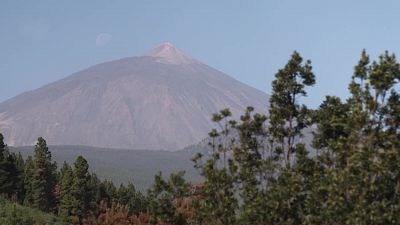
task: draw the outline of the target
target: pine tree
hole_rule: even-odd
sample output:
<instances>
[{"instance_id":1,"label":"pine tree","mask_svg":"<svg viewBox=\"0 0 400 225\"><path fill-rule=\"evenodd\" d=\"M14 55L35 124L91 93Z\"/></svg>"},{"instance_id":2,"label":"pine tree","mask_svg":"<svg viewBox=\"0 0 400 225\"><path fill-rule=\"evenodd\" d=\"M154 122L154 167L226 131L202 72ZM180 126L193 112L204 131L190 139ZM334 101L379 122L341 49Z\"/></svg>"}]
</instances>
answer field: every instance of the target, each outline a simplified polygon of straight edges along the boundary
<instances>
[{"instance_id":1,"label":"pine tree","mask_svg":"<svg viewBox=\"0 0 400 225\"><path fill-rule=\"evenodd\" d=\"M266 128L266 124L267 117L258 113L253 113L254 109L252 107L248 107L244 114L234 128L238 132L240 141L233 149L233 159L232 161L237 169L236 178L236 185L238 189L240 205L239 224L259 224L265 222L265 213L264 213L266 205L266 187L270 182L274 174L276 165L275 158L276 156L272 150L268 148L267 141L266 142L268 133Z\"/></svg>"},{"instance_id":2,"label":"pine tree","mask_svg":"<svg viewBox=\"0 0 400 225\"><path fill-rule=\"evenodd\" d=\"M4 138L2 134L0 132L0 193L3 193L8 194L10 190L11 188L12 190L12 184L9 179L10 177L9 171L8 166L9 168L8 156L5 143L4 142Z\"/></svg>"},{"instance_id":3,"label":"pine tree","mask_svg":"<svg viewBox=\"0 0 400 225\"><path fill-rule=\"evenodd\" d=\"M345 104L335 97L328 97L316 113L318 125L314 141L314 145L320 152L317 162L322 166L320 171L321 177L315 185L316 189L312 193L313 201L308 204L315 209L309 218L316 224L399 224L399 206L400 198L399 194L400 160L399 151L400 147L399 136L400 113L399 106L400 100L397 88L400 78L400 66L395 57L387 52L380 56L378 61L371 62L368 55L364 50L354 72L349 88L351 95Z\"/></svg>"},{"instance_id":4,"label":"pine tree","mask_svg":"<svg viewBox=\"0 0 400 225\"><path fill-rule=\"evenodd\" d=\"M25 162L20 152L17 153L19 154L14 153L12 154L14 159L16 171L16 180L15 184L16 196L19 202L22 203L25 197L25 189L24 185L25 173L24 174L25 166Z\"/></svg>"},{"instance_id":5,"label":"pine tree","mask_svg":"<svg viewBox=\"0 0 400 225\"><path fill-rule=\"evenodd\" d=\"M269 121L269 131L272 144L278 153L282 154L287 167L289 168L294 159L293 156L296 150L296 142L302 134L302 130L310 124L310 112L305 105L299 105L298 101L302 97L307 95L305 87L315 85L315 77L312 71L311 61L307 60L304 64L301 55L295 51L292 55L288 63L275 75L276 79L273 81L272 86L273 91L270 98Z\"/></svg>"},{"instance_id":6,"label":"pine tree","mask_svg":"<svg viewBox=\"0 0 400 225\"><path fill-rule=\"evenodd\" d=\"M18 155L9 152L7 147L4 142L4 138L2 134L0 134L0 192L16 199L17 200L21 197L23 190L21 184L23 174L20 170L19 166L23 166L23 160L19 161L23 158L17 158ZM22 165L16 165L18 164L22 163Z\"/></svg>"},{"instance_id":7,"label":"pine tree","mask_svg":"<svg viewBox=\"0 0 400 225\"><path fill-rule=\"evenodd\" d=\"M146 198L145 197L141 192L137 191L135 187L132 183L128 183L127 187L126 185L121 184L118 190L118 203L122 205L126 205L129 209L129 214L132 215L137 214L146 210L147 204Z\"/></svg>"},{"instance_id":8,"label":"pine tree","mask_svg":"<svg viewBox=\"0 0 400 225\"><path fill-rule=\"evenodd\" d=\"M0 160L1 162L4 158L4 155L6 150L6 146L7 147L4 141L4 137L2 133L0 133Z\"/></svg>"},{"instance_id":9,"label":"pine tree","mask_svg":"<svg viewBox=\"0 0 400 225\"><path fill-rule=\"evenodd\" d=\"M33 189L32 184L34 173L35 167L34 162L31 156L28 156L28 157L25 162L24 179L24 185L25 193L24 200L23 204L27 206L32 206L33 202Z\"/></svg>"},{"instance_id":10,"label":"pine tree","mask_svg":"<svg viewBox=\"0 0 400 225\"><path fill-rule=\"evenodd\" d=\"M73 209L74 205L76 205L72 190L72 185L74 182L74 177L73 170L69 165L68 163L64 162L62 169L61 167L60 176L60 180L59 184L60 190L60 201L58 209L58 215L64 218L69 219L72 214Z\"/></svg>"},{"instance_id":11,"label":"pine tree","mask_svg":"<svg viewBox=\"0 0 400 225\"><path fill-rule=\"evenodd\" d=\"M18 195L24 191L19 188L21 188L20 183L22 178L22 174L20 174L20 172L17 167L16 156L15 154L11 153L10 153L7 148L5 155L6 165L6 170L8 174L8 183L10 184L8 192L8 195L14 199L14 200L18 200Z\"/></svg>"},{"instance_id":12,"label":"pine tree","mask_svg":"<svg viewBox=\"0 0 400 225\"><path fill-rule=\"evenodd\" d=\"M236 125L236 121L230 121L231 113L229 109L223 109L218 113L214 114L212 118L213 122L217 123L221 130L214 129L208 134L211 140L209 144L212 149L212 153L208 158L199 153L193 157L195 168L199 170L200 174L205 178L201 188L198 190L201 200L195 203L196 212L195 219L199 224L207 224L207 223L219 225L228 224L236 224L237 220L236 214L239 209L239 202L236 196L238 191L236 185L238 177L237 176L238 169L234 161L230 156L236 147L230 137L230 134Z\"/></svg>"},{"instance_id":13,"label":"pine tree","mask_svg":"<svg viewBox=\"0 0 400 225\"><path fill-rule=\"evenodd\" d=\"M55 208L55 203L56 203L54 194L56 182L56 166L51 160L51 154L44 139L40 137L37 142L35 147L34 164L34 170L32 182L32 206L41 210L46 211L53 211Z\"/></svg>"},{"instance_id":14,"label":"pine tree","mask_svg":"<svg viewBox=\"0 0 400 225\"><path fill-rule=\"evenodd\" d=\"M160 224L186 224L185 220L180 213L177 212L177 203L181 201L184 198L188 196L189 192L189 188L190 184L183 178L185 172L180 172L171 174L168 180L163 180L161 172L155 176L155 180L153 186L149 190L148 194L150 200L149 205L150 219L150 223L155 225Z\"/></svg>"},{"instance_id":15,"label":"pine tree","mask_svg":"<svg viewBox=\"0 0 400 225\"><path fill-rule=\"evenodd\" d=\"M111 207L112 203L117 200L118 196L118 192L116 187L115 186L112 181L106 179L100 183L99 188L100 199L106 203L108 207Z\"/></svg>"},{"instance_id":16,"label":"pine tree","mask_svg":"<svg viewBox=\"0 0 400 225\"><path fill-rule=\"evenodd\" d=\"M84 157L78 156L74 164L74 169L73 173L74 177L73 181L72 188L73 201L72 214L80 219L80 221L89 214L92 204L92 198L91 191L89 187L90 176L88 171L89 167L88 163Z\"/></svg>"},{"instance_id":17,"label":"pine tree","mask_svg":"<svg viewBox=\"0 0 400 225\"><path fill-rule=\"evenodd\" d=\"M96 214L98 212L96 207L98 203L102 201L104 199L102 194L101 187L101 182L100 180L95 173L90 173L92 174L89 174L88 188L90 191L91 192L87 194L89 194L92 201L92 206L91 204L92 210L92 212Z\"/></svg>"}]
</instances>

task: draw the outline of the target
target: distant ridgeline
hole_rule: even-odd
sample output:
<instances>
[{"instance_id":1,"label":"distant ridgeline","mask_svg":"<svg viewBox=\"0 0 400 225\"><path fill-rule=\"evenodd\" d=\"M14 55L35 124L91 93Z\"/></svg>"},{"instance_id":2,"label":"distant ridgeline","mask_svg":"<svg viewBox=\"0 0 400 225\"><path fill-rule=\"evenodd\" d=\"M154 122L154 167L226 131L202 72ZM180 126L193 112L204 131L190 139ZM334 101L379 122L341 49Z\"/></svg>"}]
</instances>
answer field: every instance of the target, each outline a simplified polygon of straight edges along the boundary
<instances>
[{"instance_id":1,"label":"distant ridgeline","mask_svg":"<svg viewBox=\"0 0 400 225\"><path fill-rule=\"evenodd\" d=\"M268 116L259 113L249 106L239 120L233 120L230 109L224 109L215 114L212 119L218 129L210 130L205 151L194 151L192 147L177 153L183 155L181 160L188 161L188 156L193 153L194 169L200 173L199 182L190 182L185 179L184 172L171 173L167 179L161 173L154 175L154 181L145 195L137 191L133 184L122 185L117 188L112 182L99 180L95 174L89 172L89 164L83 156L77 156L72 165L65 163L58 170L44 139L38 138L33 155L24 159L20 153L9 152L0 134L0 191L5 199L0 199L0 223L6 218L15 219L12 224L36 224L41 223L103 225L113 224L130 225L258 225L273 224L283 225L294 224L400 224L400 94L398 90L400 78L400 66L394 56L386 52L376 61L371 62L367 53L363 51L349 85L350 97L344 101L337 97L327 96L318 109L312 110L299 103L299 99L307 95L306 88L315 85L315 80L310 61L306 61L295 51L286 65L276 73L272 86ZM313 138L303 138L303 133L312 126ZM114 151L116 161L127 156L125 152ZM178 163L165 156L158 163ZM148 160L147 156L138 156L135 160ZM311 148L305 142L311 142L314 154L309 154ZM100 157L106 156L93 150Z\"/></svg>"}]
</instances>

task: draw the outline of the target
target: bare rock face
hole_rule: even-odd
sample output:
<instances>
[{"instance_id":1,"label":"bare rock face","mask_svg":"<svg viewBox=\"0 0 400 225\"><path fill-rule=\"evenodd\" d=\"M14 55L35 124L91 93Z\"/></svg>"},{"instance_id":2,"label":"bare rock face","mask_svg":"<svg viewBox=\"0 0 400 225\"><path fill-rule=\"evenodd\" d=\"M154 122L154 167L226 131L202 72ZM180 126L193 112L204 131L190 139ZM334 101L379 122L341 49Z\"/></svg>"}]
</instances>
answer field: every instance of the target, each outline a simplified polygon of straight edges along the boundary
<instances>
[{"instance_id":1,"label":"bare rock face","mask_svg":"<svg viewBox=\"0 0 400 225\"><path fill-rule=\"evenodd\" d=\"M216 127L210 120L212 114L226 107L230 108L234 115L239 116L247 106L253 106L259 111L266 112L268 103L268 96L264 93L246 85L194 59L168 42L150 51L146 56L126 58L96 65L38 89L21 94L0 104L0 130L5 136L7 143L14 146L33 145L38 136L43 136L51 145L84 145L102 147L157 150L155 149L176 150L198 142L206 137L211 128Z\"/></svg>"}]
</instances>

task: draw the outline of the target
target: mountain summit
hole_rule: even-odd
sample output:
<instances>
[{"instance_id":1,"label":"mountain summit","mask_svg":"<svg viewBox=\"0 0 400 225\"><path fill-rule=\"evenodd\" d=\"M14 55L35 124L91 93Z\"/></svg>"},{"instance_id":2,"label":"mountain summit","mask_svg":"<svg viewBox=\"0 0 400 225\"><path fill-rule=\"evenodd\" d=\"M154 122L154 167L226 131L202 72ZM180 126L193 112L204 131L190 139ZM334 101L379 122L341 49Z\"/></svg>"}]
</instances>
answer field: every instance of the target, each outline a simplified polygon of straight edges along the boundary
<instances>
[{"instance_id":1,"label":"mountain summit","mask_svg":"<svg viewBox=\"0 0 400 225\"><path fill-rule=\"evenodd\" d=\"M181 50L175 47L175 46L168 42L166 42L151 50L146 54L147 56L156 57L158 62L169 64L177 64L175 65L184 64L189 64L197 62Z\"/></svg>"},{"instance_id":2,"label":"mountain summit","mask_svg":"<svg viewBox=\"0 0 400 225\"><path fill-rule=\"evenodd\" d=\"M152 149L176 150L195 143L203 139L215 125L210 120L213 113L228 106L236 117L243 113L247 106L252 105L259 111L265 112L269 97L264 93L242 83L217 70L210 67L194 59L168 42L153 49L146 56L126 58L103 63L93 66L38 89L21 94L0 104L0 132L4 134L9 146L34 145L36 138L42 135L51 145L83 145L103 147L138 149Z\"/></svg>"}]
</instances>

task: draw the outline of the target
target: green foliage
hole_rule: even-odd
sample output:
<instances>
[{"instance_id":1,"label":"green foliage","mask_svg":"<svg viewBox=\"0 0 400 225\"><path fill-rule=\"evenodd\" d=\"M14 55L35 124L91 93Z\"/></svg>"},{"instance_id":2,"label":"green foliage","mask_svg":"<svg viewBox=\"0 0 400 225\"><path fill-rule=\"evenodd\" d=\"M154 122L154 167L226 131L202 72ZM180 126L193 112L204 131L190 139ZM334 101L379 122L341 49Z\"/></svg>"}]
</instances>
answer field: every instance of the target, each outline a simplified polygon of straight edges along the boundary
<instances>
[{"instance_id":1,"label":"green foliage","mask_svg":"<svg viewBox=\"0 0 400 225\"><path fill-rule=\"evenodd\" d=\"M44 139L40 137L37 142L35 149L34 164L34 170L32 180L31 182L32 186L32 207L48 212L54 211L56 202L54 192L55 192L56 178L56 164L53 163L51 159L51 154Z\"/></svg>"},{"instance_id":2,"label":"green foliage","mask_svg":"<svg viewBox=\"0 0 400 225\"><path fill-rule=\"evenodd\" d=\"M305 87L315 85L315 77L312 71L311 63L308 59L303 65L303 60L299 53L294 52L291 57L291 58L284 68L279 70L275 76L276 78L272 83L273 92L270 99L269 120L269 137L275 146L277 153L282 154L287 168L293 161L293 155L296 150L295 146L297 137L301 136L302 130L310 124L310 113L305 105L299 105L298 101L302 97L307 95Z\"/></svg>"},{"instance_id":3,"label":"green foliage","mask_svg":"<svg viewBox=\"0 0 400 225\"><path fill-rule=\"evenodd\" d=\"M198 194L202 197L201 201L198 201L195 208L197 212L195 216L197 223L202 224L206 223L213 224L236 224L236 217L235 215L239 205L237 198L235 198L235 173L238 171L229 155L229 149L232 145L234 140L228 140L230 133L230 128L235 125L229 122L229 118L231 115L230 109L223 109L218 113L213 115L213 121L217 123L220 128L220 133L215 129L210 132L209 135L211 139L210 145L213 151L211 157L204 162L203 161L203 155L199 153L193 158L196 167L204 178L203 187L200 189ZM218 142L224 142L225 144Z\"/></svg>"},{"instance_id":4,"label":"green foliage","mask_svg":"<svg viewBox=\"0 0 400 225\"><path fill-rule=\"evenodd\" d=\"M321 105L319 121L315 142L321 151L321 156L316 159L324 168L324 182L317 183L328 191L324 202L325 208L318 204L314 205L322 208L315 217L323 218L327 221L335 221L339 224L398 224L399 202L399 182L398 178L400 173L399 136L399 112L398 108L399 94L395 87L399 83L400 73L400 67L396 60L395 56L386 52L379 57L379 61L370 63L369 56L363 51L349 87L351 95L346 103L340 103L337 99L329 98ZM341 220L335 220L334 215Z\"/></svg>"},{"instance_id":5,"label":"green foliage","mask_svg":"<svg viewBox=\"0 0 400 225\"><path fill-rule=\"evenodd\" d=\"M213 121L218 124L219 130L214 129L210 134L213 151L212 155L207 158L200 154L194 157L195 166L200 172L204 178L203 186L199 191L200 199L197 203L198 223L203 224L273 224L290 219L294 225L301 220L297 212L304 204L304 197L299 193L299 200L293 200L294 191L301 192L303 185L302 179L295 171L309 171L309 163L292 165L298 160L303 160L307 158L307 150L297 141L302 134L302 130L311 124L311 111L297 102L299 98L306 95L305 87L313 85L315 81L309 60L303 66L302 59L298 53L294 52L291 59L285 67L276 74L276 79L273 83L273 94L271 95L269 116L254 113L253 107L248 107L240 121L233 121L229 119L231 113L226 109L213 116Z\"/></svg>"},{"instance_id":6,"label":"green foliage","mask_svg":"<svg viewBox=\"0 0 400 225\"><path fill-rule=\"evenodd\" d=\"M33 195L32 182L35 168L34 163L34 162L31 156L30 156L26 159L25 163L24 178L24 185L25 197L23 203L26 206L32 206L33 202Z\"/></svg>"},{"instance_id":7,"label":"green foliage","mask_svg":"<svg viewBox=\"0 0 400 225\"><path fill-rule=\"evenodd\" d=\"M72 214L73 209L76 204L76 200L73 195L73 192L72 185L74 182L74 177L73 170L68 163L64 162L62 169L61 167L59 182L59 198L58 215L68 220Z\"/></svg>"},{"instance_id":8,"label":"green foliage","mask_svg":"<svg viewBox=\"0 0 400 225\"><path fill-rule=\"evenodd\" d=\"M12 207L5 208L1 215L7 218L7 223L0 224L32 224L36 223L53 224L57 222L47 222L47 214L41 213L37 210L48 212L57 212L60 217L59 221L66 224L83 224L87 218L95 218L97 215L108 212L101 203L106 202L106 206L110 207L116 204L124 209L122 213L127 212L125 216L129 217L135 214L138 215L146 210L148 202L146 197L136 190L135 186L131 183L126 186L122 185L117 189L111 181L100 181L95 174L90 174L88 162L82 156L78 156L72 168L68 163L64 162L63 166L57 174L56 169L56 163L52 161L52 157L44 139L39 138L35 148L35 154L33 159L30 155L24 162L21 154L9 153L5 145L0 143L2 147L2 169L3 180L0 194L16 201L22 202L27 206L36 208L36 210L21 207L16 204L12 204ZM20 214L26 211L28 211L26 217Z\"/></svg>"},{"instance_id":9,"label":"green foliage","mask_svg":"<svg viewBox=\"0 0 400 225\"><path fill-rule=\"evenodd\" d=\"M3 134L0 134L0 192L9 196L15 198L19 199L23 197L23 193L18 191L22 184L23 176L21 169L23 166L23 159L18 157L21 155L12 154L9 152L7 147L4 142Z\"/></svg>"},{"instance_id":10,"label":"green foliage","mask_svg":"<svg viewBox=\"0 0 400 225\"><path fill-rule=\"evenodd\" d=\"M312 111L298 103L299 97L306 96L305 88L314 84L315 80L309 60L303 65L301 56L295 52L287 65L276 74L276 79L273 83L273 91L270 101L269 116L252 115L252 108L248 109L239 122L229 121L230 113L221 112L213 116L213 121L218 123L219 130L215 129L210 133L211 145L214 150L211 156L206 157L200 154L194 157L195 167L199 169L204 179L196 209L199 218L196 224L368 224L399 224L400 196L400 150L400 94L398 90L400 78L400 67L394 56L386 52L376 61L370 63L369 57L364 50L349 86L351 97L344 103L337 97L328 95L317 111ZM316 153L315 157L310 157L304 143L301 143L302 130L313 123L316 124L313 143Z\"/></svg>"},{"instance_id":11,"label":"green foliage","mask_svg":"<svg viewBox=\"0 0 400 225\"><path fill-rule=\"evenodd\" d=\"M147 198L142 193L137 191L135 187L132 183L130 183L126 186L122 184L121 184L118 190L117 195L118 197L117 202L121 205L123 205L128 206L130 215L131 214L138 214L142 212L146 211L148 202Z\"/></svg>"},{"instance_id":12,"label":"green foliage","mask_svg":"<svg viewBox=\"0 0 400 225\"><path fill-rule=\"evenodd\" d=\"M177 203L184 198L189 196L189 189L190 185L185 180L183 177L185 172L180 172L173 174L171 174L168 180L163 180L161 172L155 176L154 184L148 193L150 201L149 203L150 223L155 225L160 223L171 224L185 224L184 219L181 214L176 214L177 208Z\"/></svg>"},{"instance_id":13,"label":"green foliage","mask_svg":"<svg viewBox=\"0 0 400 225\"><path fill-rule=\"evenodd\" d=\"M22 153L15 154L17 153L12 153L12 157L14 158L15 172L13 175L14 177L14 191L15 197L19 203L23 203L23 201L25 197L24 180L25 178L25 162L21 154Z\"/></svg>"},{"instance_id":14,"label":"green foliage","mask_svg":"<svg viewBox=\"0 0 400 225\"><path fill-rule=\"evenodd\" d=\"M81 219L88 215L92 206L92 194L89 188L89 184L90 178L88 170L89 168L88 162L80 155L76 160L74 164L73 179L71 190L72 208L72 214L76 216Z\"/></svg>"},{"instance_id":15,"label":"green foliage","mask_svg":"<svg viewBox=\"0 0 400 225\"><path fill-rule=\"evenodd\" d=\"M35 209L24 207L18 204L9 202L9 201L3 198L0 198L0 224L5 225L32 225L36 224L45 225L66 225L69 223L64 223L61 219L51 214L47 214Z\"/></svg>"}]
</instances>

